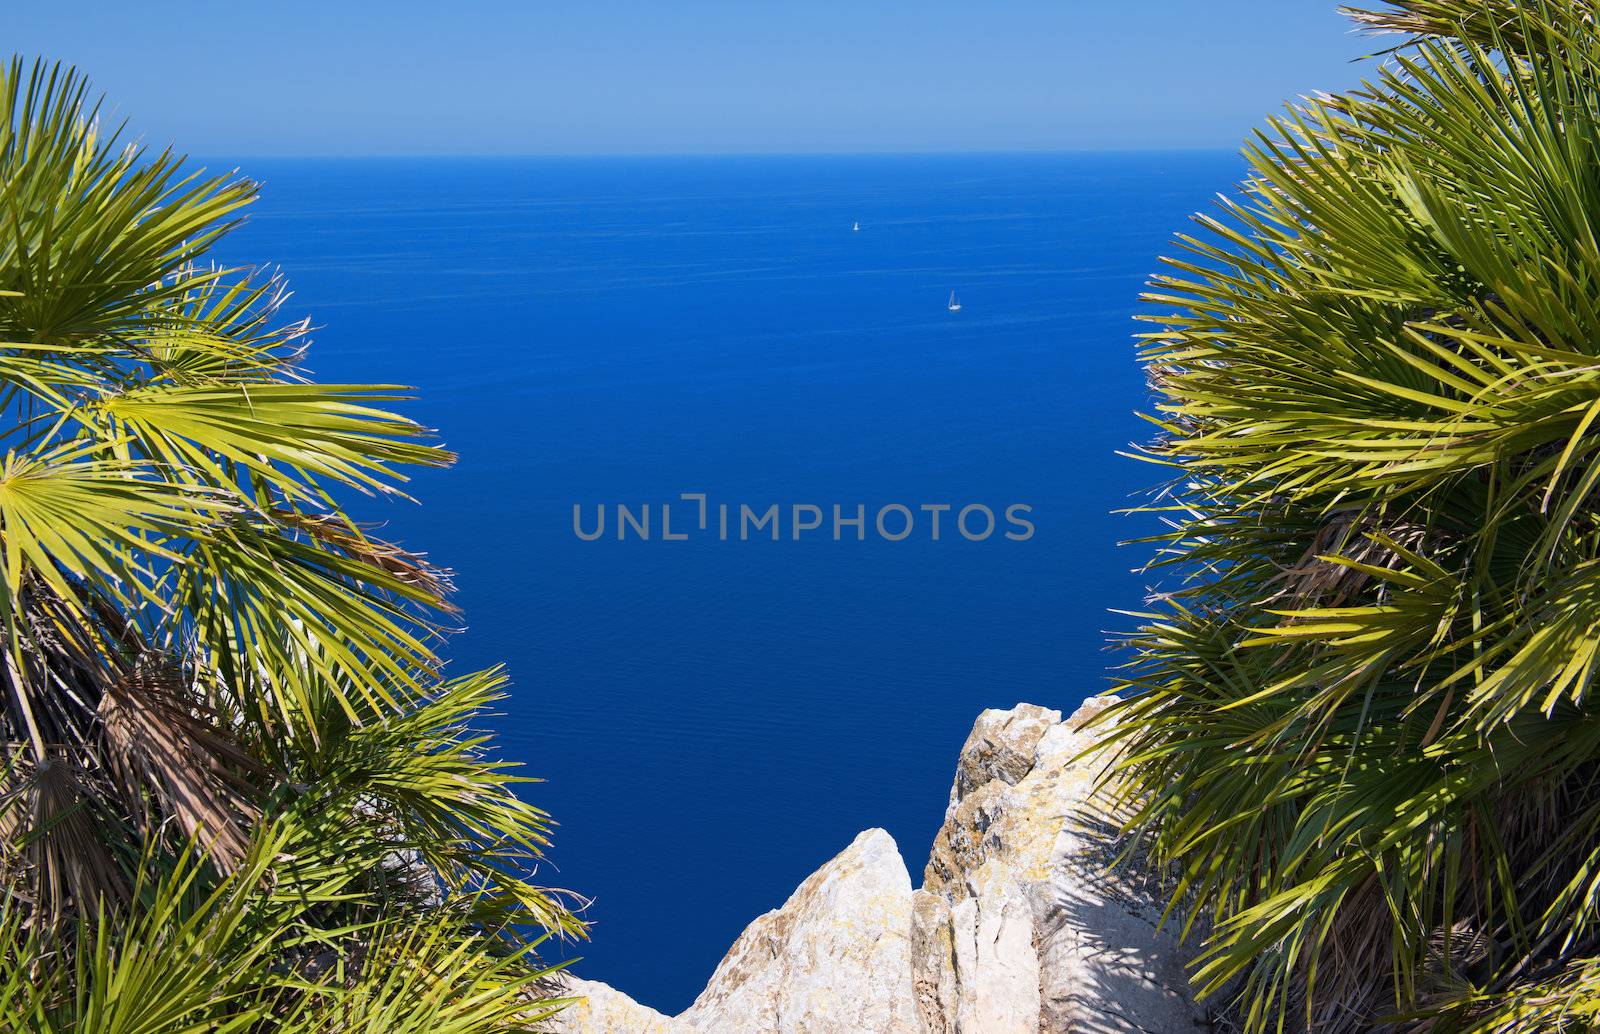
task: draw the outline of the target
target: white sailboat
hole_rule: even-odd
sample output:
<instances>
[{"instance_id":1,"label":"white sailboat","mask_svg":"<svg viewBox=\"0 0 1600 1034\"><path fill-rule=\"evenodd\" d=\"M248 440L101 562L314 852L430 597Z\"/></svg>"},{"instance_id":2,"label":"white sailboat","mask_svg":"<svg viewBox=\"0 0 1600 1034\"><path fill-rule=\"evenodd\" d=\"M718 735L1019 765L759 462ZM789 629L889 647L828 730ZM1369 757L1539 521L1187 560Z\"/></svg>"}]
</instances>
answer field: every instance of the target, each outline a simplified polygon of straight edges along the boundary
<instances>
[{"instance_id":1,"label":"white sailboat","mask_svg":"<svg viewBox=\"0 0 1600 1034\"><path fill-rule=\"evenodd\" d=\"M859 221L853 223L852 230L854 232L859 232L860 228Z\"/></svg>"},{"instance_id":2,"label":"white sailboat","mask_svg":"<svg viewBox=\"0 0 1600 1034\"><path fill-rule=\"evenodd\" d=\"M954 291L952 289L947 306L948 311L953 312L961 311L961 305L957 299Z\"/></svg>"}]
</instances>

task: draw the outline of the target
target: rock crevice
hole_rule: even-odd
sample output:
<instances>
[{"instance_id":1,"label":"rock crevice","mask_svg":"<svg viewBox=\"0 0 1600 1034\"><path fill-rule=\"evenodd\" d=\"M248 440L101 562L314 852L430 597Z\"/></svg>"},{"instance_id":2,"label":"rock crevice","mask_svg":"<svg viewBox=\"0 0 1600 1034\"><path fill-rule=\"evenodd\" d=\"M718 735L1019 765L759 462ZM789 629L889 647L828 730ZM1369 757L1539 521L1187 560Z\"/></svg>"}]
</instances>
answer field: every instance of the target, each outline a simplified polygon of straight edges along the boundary
<instances>
[{"instance_id":1,"label":"rock crevice","mask_svg":"<svg viewBox=\"0 0 1600 1034\"><path fill-rule=\"evenodd\" d=\"M663 1016L605 985L568 977L569 994L585 999L557 1018L564 1034L1193 1034L1208 1028L1207 1014L1189 993L1185 953L1171 928L1158 929L1162 897L1130 876L1107 870L1117 820L1093 794L1105 762L1084 724L1110 702L1094 697L1065 721L1060 712L1026 704L982 713L961 751L944 821L916 891L894 841L881 828L867 831L805 881L781 907L754 920L732 947L692 1006L677 1017Z\"/></svg>"}]
</instances>

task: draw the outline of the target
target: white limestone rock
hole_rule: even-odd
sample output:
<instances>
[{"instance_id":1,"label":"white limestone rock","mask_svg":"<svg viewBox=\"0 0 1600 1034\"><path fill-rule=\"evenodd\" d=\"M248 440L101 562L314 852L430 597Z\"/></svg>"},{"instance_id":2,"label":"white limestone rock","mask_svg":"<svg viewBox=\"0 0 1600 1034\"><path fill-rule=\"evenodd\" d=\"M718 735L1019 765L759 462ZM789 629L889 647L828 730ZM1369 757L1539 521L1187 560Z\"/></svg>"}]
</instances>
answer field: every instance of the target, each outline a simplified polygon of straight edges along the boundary
<instances>
[{"instance_id":1,"label":"white limestone rock","mask_svg":"<svg viewBox=\"0 0 1600 1034\"><path fill-rule=\"evenodd\" d=\"M1107 872L1118 818L1094 792L1106 761L1093 748L1100 731L1083 727L1111 701L1094 697L1064 722L1060 712L1026 704L982 713L960 754L945 819L930 853L922 889L913 892L904 863L886 831L870 829L803 883L782 907L757 919L744 931L692 1007L676 1018L665 1017L604 986L573 980L574 993L589 994L589 1003L563 1013L556 1028L569 1034L1194 1034L1209 1027L1206 1011L1192 1000L1185 970L1188 957L1171 927L1157 930L1163 895L1138 866Z\"/></svg>"},{"instance_id":2,"label":"white limestone rock","mask_svg":"<svg viewBox=\"0 0 1600 1034\"><path fill-rule=\"evenodd\" d=\"M1018 891L1026 902L1038 992L1032 1004L1033 1030L1048 1034L1192 1034L1210 1026L1206 1009L1192 999L1185 968L1189 955L1177 938L1177 922L1157 930L1164 897L1147 872L1133 865L1107 871L1118 850L1112 805L1094 792L1108 759L1092 750L1101 731L1084 726L1111 703L1111 698L1092 698L1064 722L1059 713L1028 705L981 715L962 752L944 824L937 836L925 874L924 889L950 898L959 941L960 916L975 912L977 928L999 929L1016 916ZM998 957L976 968L978 980L963 977L960 952L956 960L956 1005L949 1023L953 1034L1005 1034L1025 1022L986 1003L1005 986Z\"/></svg>"},{"instance_id":3,"label":"white limestone rock","mask_svg":"<svg viewBox=\"0 0 1600 1034\"><path fill-rule=\"evenodd\" d=\"M692 1030L675 1020L636 1002L626 995L605 984L563 974L559 979L562 995L582 999L558 1014L554 1022L556 1030L569 1034L693 1034Z\"/></svg>"},{"instance_id":4,"label":"white limestone rock","mask_svg":"<svg viewBox=\"0 0 1600 1034\"><path fill-rule=\"evenodd\" d=\"M914 1004L911 957L912 891L909 875L891 836L879 828L860 834L849 848L807 878L782 907L759 918L747 928L713 974L706 988L680 1019L702 1034L828 1034L837 1031L919 1034Z\"/></svg>"},{"instance_id":5,"label":"white limestone rock","mask_svg":"<svg viewBox=\"0 0 1600 1034\"><path fill-rule=\"evenodd\" d=\"M1040 1030L1040 960L1035 949L1032 909L1020 887L1010 882L996 879L986 885L981 896L960 898L951 908L951 939L954 945L954 979L956 994L953 1029L958 1034L1037 1034Z\"/></svg>"}]
</instances>

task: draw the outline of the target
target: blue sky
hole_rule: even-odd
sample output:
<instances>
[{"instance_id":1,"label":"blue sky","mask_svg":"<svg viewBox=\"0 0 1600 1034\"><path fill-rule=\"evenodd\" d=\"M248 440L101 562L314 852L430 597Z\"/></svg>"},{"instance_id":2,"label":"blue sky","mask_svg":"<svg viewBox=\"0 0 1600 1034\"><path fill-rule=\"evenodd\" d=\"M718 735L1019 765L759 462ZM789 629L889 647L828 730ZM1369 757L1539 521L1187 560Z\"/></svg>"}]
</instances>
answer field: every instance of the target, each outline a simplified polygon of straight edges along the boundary
<instances>
[{"instance_id":1,"label":"blue sky","mask_svg":"<svg viewBox=\"0 0 1600 1034\"><path fill-rule=\"evenodd\" d=\"M162 0L154 4L57 1L13 6L6 14L6 46L80 64L145 140L203 154L533 154L878 151L1233 147L1261 115L1297 93L1348 86L1363 73L1350 59L1377 48L1334 13L1335 0L993 0L987 3L908 0L284 0L270 5Z\"/></svg>"}]
</instances>

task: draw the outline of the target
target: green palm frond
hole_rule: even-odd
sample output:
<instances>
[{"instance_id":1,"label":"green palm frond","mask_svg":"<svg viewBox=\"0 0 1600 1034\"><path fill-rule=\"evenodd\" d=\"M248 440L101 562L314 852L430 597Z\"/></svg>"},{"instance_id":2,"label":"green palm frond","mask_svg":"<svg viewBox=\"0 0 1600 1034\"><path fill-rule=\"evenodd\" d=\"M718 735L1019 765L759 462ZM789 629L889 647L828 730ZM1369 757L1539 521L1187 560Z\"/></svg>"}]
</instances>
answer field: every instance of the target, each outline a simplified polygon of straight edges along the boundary
<instances>
[{"instance_id":1,"label":"green palm frond","mask_svg":"<svg viewBox=\"0 0 1600 1034\"><path fill-rule=\"evenodd\" d=\"M478 938L458 925L385 927L375 931L374 946L353 980L303 987L309 1001L295 1017L289 1034L519 1034L544 1028L544 1023L570 1001L548 993L547 981L559 968L529 963L530 945L510 950Z\"/></svg>"},{"instance_id":2,"label":"green palm frond","mask_svg":"<svg viewBox=\"0 0 1600 1034\"><path fill-rule=\"evenodd\" d=\"M1133 638L1117 732L1126 795L1158 858L1177 866L1194 936L1205 938L1196 981L1210 992L1232 991L1248 1030L1356 1031L1395 1021L1404 1029L1583 1029L1600 933L1594 922L1600 902L1600 619L1600 102L1600 30L1586 2L1456 3L1417 0L1364 21L1418 36L1357 91L1303 102L1269 123L1249 147L1250 178L1190 236L1148 297L1166 310L1143 350L1159 402L1147 458L1178 473L1159 507L1176 529L1158 538L1155 568L1174 580ZM1504 1019L1526 1005L1556 1026Z\"/></svg>"},{"instance_id":3,"label":"green palm frond","mask_svg":"<svg viewBox=\"0 0 1600 1034\"><path fill-rule=\"evenodd\" d=\"M129 607L135 604L118 583L132 553L145 563L139 573L150 579L149 563L178 557L162 543L230 508L227 499L180 484L165 484L152 477L153 466L114 458L94 459L94 454L114 455L120 443L79 440L30 454L9 453L0 464L0 526L6 531L0 542L0 567L3 571L7 614L20 611L25 580L35 579L69 602L78 600L76 586L86 581L99 583Z\"/></svg>"},{"instance_id":4,"label":"green palm frond","mask_svg":"<svg viewBox=\"0 0 1600 1034\"><path fill-rule=\"evenodd\" d=\"M137 443L140 452L171 467L231 484L249 476L291 498L308 501L317 497L317 478L366 490L392 493L398 464L446 464L451 457L434 446L408 441L426 434L425 429L370 404L397 401L403 397L378 387L264 382L237 384L149 384L107 396L89 409L86 419L103 418L106 434L123 435Z\"/></svg>"},{"instance_id":5,"label":"green palm frond","mask_svg":"<svg viewBox=\"0 0 1600 1034\"><path fill-rule=\"evenodd\" d=\"M204 175L170 152L151 156L101 131L84 81L72 70L15 61L0 69L0 875L0 1028L65 1034L191 1034L272 1029L290 1034L404 1030L473 1034L534 1029L557 1008L533 951L546 936L582 937L578 898L535 882L553 823L515 793L524 783L472 727L505 686L498 671L447 680L436 652L454 614L449 574L351 519L339 499L401 500L410 468L452 462L427 429L391 410L407 398L396 386L315 383L300 366L310 324L279 318L286 288L276 275L205 265L207 250L241 218L256 186L234 177Z\"/></svg>"},{"instance_id":6,"label":"green palm frond","mask_svg":"<svg viewBox=\"0 0 1600 1034\"><path fill-rule=\"evenodd\" d=\"M503 1034L532 1030L566 1003L546 990L555 969L532 958L538 939L517 946L469 921L466 912L438 911L319 928L318 913L347 903L361 870L355 866L296 867L291 855L305 833L280 820L265 831L234 873L220 882L207 882L203 857L184 851L133 888L138 907L125 915L104 910L78 921L69 957L61 941L31 927L14 901L0 902L0 1029L56 1034L199 1034L269 1030L285 1034L347 1034L352 1031L413 1031L430 1034Z\"/></svg>"}]
</instances>

